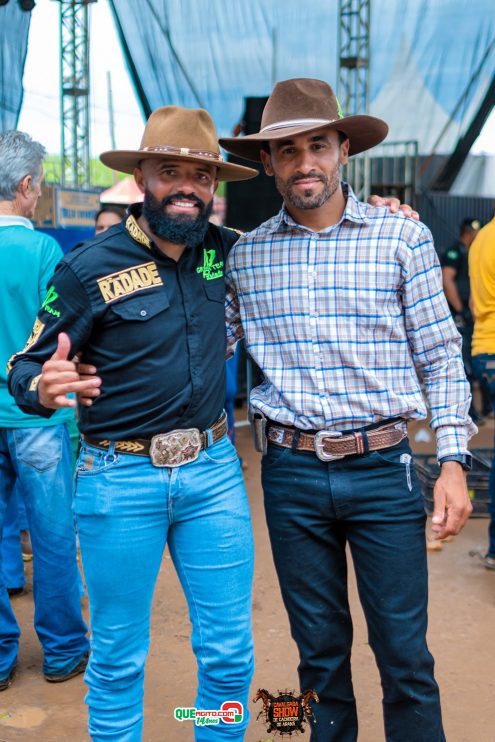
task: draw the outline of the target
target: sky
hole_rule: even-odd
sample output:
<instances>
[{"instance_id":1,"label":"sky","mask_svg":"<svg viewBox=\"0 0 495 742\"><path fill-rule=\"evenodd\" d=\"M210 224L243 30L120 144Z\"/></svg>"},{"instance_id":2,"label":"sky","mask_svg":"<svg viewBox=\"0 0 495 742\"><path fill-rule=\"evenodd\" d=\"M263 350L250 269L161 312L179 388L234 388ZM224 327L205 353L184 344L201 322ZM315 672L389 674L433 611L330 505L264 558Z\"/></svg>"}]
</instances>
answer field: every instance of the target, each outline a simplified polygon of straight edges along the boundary
<instances>
[{"instance_id":1,"label":"sky","mask_svg":"<svg viewBox=\"0 0 495 742\"><path fill-rule=\"evenodd\" d=\"M125 65L107 0L99 0L88 6L90 13L90 112L91 124L90 147L93 156L112 148L110 135L108 105L107 70L110 71L114 108L116 147L120 149L137 148L140 142L144 121ZM25 93L18 128L27 132L43 143L50 154L60 153L60 113L59 100L60 78L59 35L59 3L52 0L38 0L32 13L28 49L24 78ZM494 109L471 152L495 154L495 113Z\"/></svg>"},{"instance_id":2,"label":"sky","mask_svg":"<svg viewBox=\"0 0 495 742\"><path fill-rule=\"evenodd\" d=\"M101 152L112 148L111 143L108 107L107 71L110 71L115 123L116 147L124 149L129 148L133 149L139 146L144 124L144 120L127 71L108 4L105 0L100 0L89 5L90 17L90 117L91 124L90 143L92 155L96 156ZM60 111L59 99L60 91L59 3L52 0L38 0L32 12L24 77L24 96L18 128L29 133L44 145L50 154L59 153L61 148Z\"/></svg>"}]
</instances>

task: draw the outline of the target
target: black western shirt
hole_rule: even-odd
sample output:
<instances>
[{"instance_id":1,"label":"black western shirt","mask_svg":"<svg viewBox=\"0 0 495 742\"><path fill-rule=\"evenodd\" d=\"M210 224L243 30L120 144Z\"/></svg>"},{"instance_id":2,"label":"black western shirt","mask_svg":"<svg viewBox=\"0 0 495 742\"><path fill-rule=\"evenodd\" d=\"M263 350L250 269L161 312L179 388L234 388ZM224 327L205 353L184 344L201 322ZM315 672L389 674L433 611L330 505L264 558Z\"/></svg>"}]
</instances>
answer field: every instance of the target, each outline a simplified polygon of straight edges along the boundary
<instances>
[{"instance_id":1,"label":"black western shirt","mask_svg":"<svg viewBox=\"0 0 495 742\"><path fill-rule=\"evenodd\" d=\"M202 245L184 251L178 262L167 257L149 240L137 223L139 207L134 207L125 224L116 226L65 256L57 267L26 347L10 360L9 388L21 410L48 417L52 412L38 403L37 384L42 365L56 350L58 333L66 331L71 341L71 357L80 350L84 362L95 365L102 380L101 394L89 408L81 405L79 427L84 434L116 440L136 437L145 438L177 428L208 428L221 414L225 399L225 360L226 338L224 311L225 288L224 273L227 254L238 238L236 231L210 224Z\"/></svg>"},{"instance_id":2,"label":"black western shirt","mask_svg":"<svg viewBox=\"0 0 495 742\"><path fill-rule=\"evenodd\" d=\"M441 259L441 267L453 267L456 270L455 281L464 309L469 309L470 285L468 263L468 251L465 245L461 241L457 241L446 250ZM455 315L456 311L449 305L451 312Z\"/></svg>"}]
</instances>

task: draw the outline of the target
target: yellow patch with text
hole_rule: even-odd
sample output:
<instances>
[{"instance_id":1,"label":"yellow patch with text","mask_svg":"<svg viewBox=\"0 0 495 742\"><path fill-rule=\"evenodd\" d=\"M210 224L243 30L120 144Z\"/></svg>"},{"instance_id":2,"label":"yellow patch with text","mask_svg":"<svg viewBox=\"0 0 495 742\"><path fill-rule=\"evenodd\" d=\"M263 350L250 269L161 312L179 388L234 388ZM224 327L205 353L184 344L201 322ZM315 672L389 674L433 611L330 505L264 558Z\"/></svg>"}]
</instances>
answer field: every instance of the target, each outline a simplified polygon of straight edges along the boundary
<instances>
[{"instance_id":1,"label":"yellow patch with text","mask_svg":"<svg viewBox=\"0 0 495 742\"><path fill-rule=\"evenodd\" d=\"M41 335L46 325L37 318L35 321L33 328L29 337L23 349L19 352L13 355L9 360L7 364L7 372L10 372L14 358L27 352L37 341Z\"/></svg>"},{"instance_id":2,"label":"yellow patch with text","mask_svg":"<svg viewBox=\"0 0 495 742\"><path fill-rule=\"evenodd\" d=\"M107 304L117 300L124 296L130 295L153 286L164 284L158 272L157 266L155 262L150 262L130 267L124 270L107 275L97 280L98 285L104 301Z\"/></svg>"},{"instance_id":3,"label":"yellow patch with text","mask_svg":"<svg viewBox=\"0 0 495 742\"><path fill-rule=\"evenodd\" d=\"M39 384L39 382L41 378L41 374L38 375L34 377L33 377L29 386L29 391L36 391Z\"/></svg>"}]
</instances>

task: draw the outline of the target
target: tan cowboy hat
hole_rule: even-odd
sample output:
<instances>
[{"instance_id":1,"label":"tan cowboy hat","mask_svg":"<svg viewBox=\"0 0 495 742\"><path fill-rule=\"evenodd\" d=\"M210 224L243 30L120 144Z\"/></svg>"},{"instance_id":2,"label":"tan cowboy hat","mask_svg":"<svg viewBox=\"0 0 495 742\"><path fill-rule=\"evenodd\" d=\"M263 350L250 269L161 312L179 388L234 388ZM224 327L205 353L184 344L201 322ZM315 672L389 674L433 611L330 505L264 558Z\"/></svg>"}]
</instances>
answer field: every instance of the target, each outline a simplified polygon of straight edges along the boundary
<instances>
[{"instance_id":1,"label":"tan cowboy hat","mask_svg":"<svg viewBox=\"0 0 495 742\"><path fill-rule=\"evenodd\" d=\"M225 181L237 181L252 178L258 175L258 170L224 161L221 155L213 122L208 112L202 109L188 109L177 106L165 106L154 111L147 121L139 150L120 150L103 152L100 156L101 161L110 168L121 172L132 173L142 160L159 158L178 159L196 163L205 163L218 166L217 179Z\"/></svg>"},{"instance_id":2,"label":"tan cowboy hat","mask_svg":"<svg viewBox=\"0 0 495 742\"><path fill-rule=\"evenodd\" d=\"M332 89L326 82L314 79L296 78L277 83L264 108L259 133L236 138L220 138L220 144L227 151L250 160L260 161L260 151L262 143L285 138L326 127L343 132L350 140L349 155L355 155L372 147L384 140L388 132L388 125L380 119L366 115L343 116L339 103Z\"/></svg>"}]
</instances>

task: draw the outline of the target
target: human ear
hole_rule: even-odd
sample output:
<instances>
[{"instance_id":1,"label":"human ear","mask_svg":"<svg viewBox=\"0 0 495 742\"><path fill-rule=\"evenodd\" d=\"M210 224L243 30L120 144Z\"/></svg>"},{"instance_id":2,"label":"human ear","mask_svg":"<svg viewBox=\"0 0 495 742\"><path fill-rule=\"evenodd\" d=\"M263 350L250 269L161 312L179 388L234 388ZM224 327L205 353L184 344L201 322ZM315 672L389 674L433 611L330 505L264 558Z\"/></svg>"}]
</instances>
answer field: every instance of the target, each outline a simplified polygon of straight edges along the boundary
<instances>
[{"instance_id":1,"label":"human ear","mask_svg":"<svg viewBox=\"0 0 495 742\"><path fill-rule=\"evenodd\" d=\"M22 196L27 197L29 196L30 191L33 187L33 179L31 175L26 175L21 181L18 189Z\"/></svg>"},{"instance_id":2,"label":"human ear","mask_svg":"<svg viewBox=\"0 0 495 742\"><path fill-rule=\"evenodd\" d=\"M145 192L144 174L141 168L137 167L138 168L135 168L133 173L136 184L141 192Z\"/></svg>"},{"instance_id":3,"label":"human ear","mask_svg":"<svg viewBox=\"0 0 495 742\"><path fill-rule=\"evenodd\" d=\"M274 173L271 161L271 157L265 150L261 150L260 153L261 161L264 167L265 173L269 176L273 176Z\"/></svg>"},{"instance_id":4,"label":"human ear","mask_svg":"<svg viewBox=\"0 0 495 742\"><path fill-rule=\"evenodd\" d=\"M340 145L339 158L339 165L344 165L348 163L349 157L349 150L350 142L348 138Z\"/></svg>"}]
</instances>

